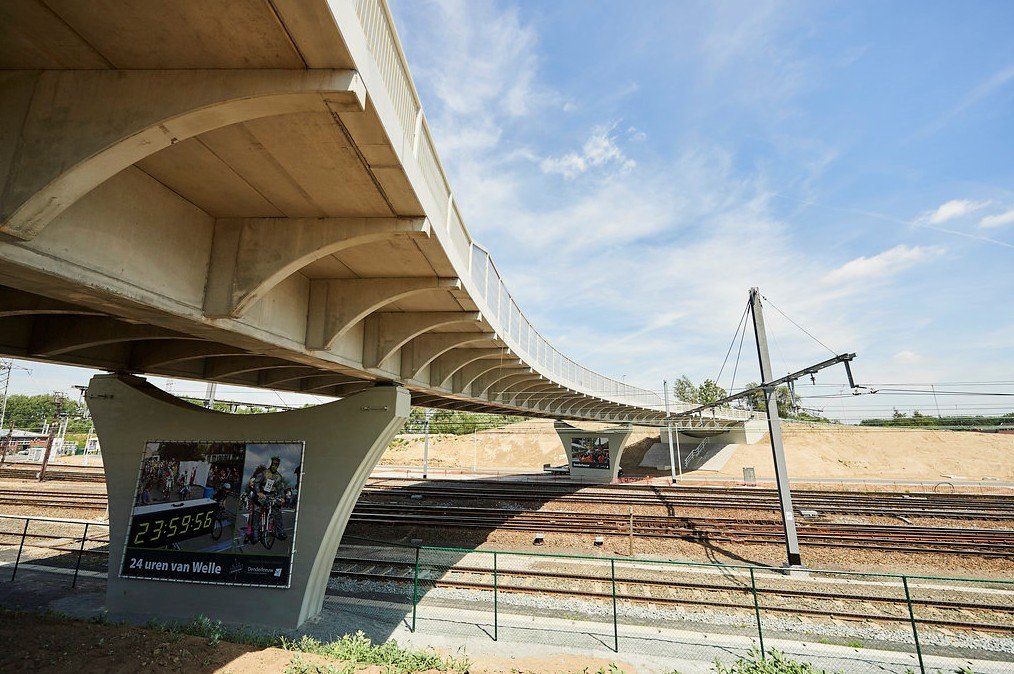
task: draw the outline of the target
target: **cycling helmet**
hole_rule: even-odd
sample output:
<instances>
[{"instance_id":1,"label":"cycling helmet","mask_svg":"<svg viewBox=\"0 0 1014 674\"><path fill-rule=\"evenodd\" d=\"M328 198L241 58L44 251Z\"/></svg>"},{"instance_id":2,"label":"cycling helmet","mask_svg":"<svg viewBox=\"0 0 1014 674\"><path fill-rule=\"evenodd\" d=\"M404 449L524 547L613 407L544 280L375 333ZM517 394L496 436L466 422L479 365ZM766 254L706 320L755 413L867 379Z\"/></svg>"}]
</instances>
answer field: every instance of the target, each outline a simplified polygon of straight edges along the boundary
<instances>
[{"instance_id":1,"label":"cycling helmet","mask_svg":"<svg viewBox=\"0 0 1014 674\"><path fill-rule=\"evenodd\" d=\"M222 485L222 486L224 489L229 490L231 489L231 484L227 482Z\"/></svg>"}]
</instances>

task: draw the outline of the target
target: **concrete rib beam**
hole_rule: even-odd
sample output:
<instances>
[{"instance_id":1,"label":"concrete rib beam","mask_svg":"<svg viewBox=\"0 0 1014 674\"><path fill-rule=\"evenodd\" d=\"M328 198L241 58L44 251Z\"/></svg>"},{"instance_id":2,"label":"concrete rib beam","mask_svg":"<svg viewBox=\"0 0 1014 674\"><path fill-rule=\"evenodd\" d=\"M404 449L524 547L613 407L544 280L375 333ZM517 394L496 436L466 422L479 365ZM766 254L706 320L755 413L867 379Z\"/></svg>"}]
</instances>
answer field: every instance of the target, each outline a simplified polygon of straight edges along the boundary
<instances>
[{"instance_id":1,"label":"concrete rib beam","mask_svg":"<svg viewBox=\"0 0 1014 674\"><path fill-rule=\"evenodd\" d=\"M173 144L211 130L262 117L309 111L333 112L365 109L366 89L357 72L349 70L228 70L69 70L36 72L34 85L17 91L28 100L15 102L27 111L18 128L3 130L20 139L8 171L0 166L0 175L7 175L0 214L0 232L30 241L57 216L83 196L125 168Z\"/></svg>"},{"instance_id":2,"label":"concrete rib beam","mask_svg":"<svg viewBox=\"0 0 1014 674\"><path fill-rule=\"evenodd\" d=\"M316 260L353 247L400 238L427 238L431 229L425 218L229 218L216 220L203 309L207 317L240 317L269 291L285 279Z\"/></svg>"},{"instance_id":3,"label":"concrete rib beam","mask_svg":"<svg viewBox=\"0 0 1014 674\"><path fill-rule=\"evenodd\" d=\"M212 342L201 342L189 340L173 341L139 342L133 345L129 361L130 368L139 372L150 372L169 365L188 361L219 357L237 357L254 355L236 348Z\"/></svg>"},{"instance_id":4,"label":"concrete rib beam","mask_svg":"<svg viewBox=\"0 0 1014 674\"><path fill-rule=\"evenodd\" d=\"M486 342L496 339L496 335L492 333L441 333L439 334L425 334L415 338L402 347L402 361L400 375L403 380L414 379L420 371L440 356L462 345Z\"/></svg>"},{"instance_id":5,"label":"concrete rib beam","mask_svg":"<svg viewBox=\"0 0 1014 674\"><path fill-rule=\"evenodd\" d=\"M102 345L143 340L165 340L198 339L150 325L128 323L104 317L84 316L48 316L36 318L28 351L31 356L50 358L75 351Z\"/></svg>"},{"instance_id":6,"label":"concrete rib beam","mask_svg":"<svg viewBox=\"0 0 1014 674\"><path fill-rule=\"evenodd\" d=\"M376 368L395 352L411 340L425 333L437 328L457 323L472 322L476 323L482 319L478 312L406 312L404 313L374 313L367 318L364 324L363 366L367 368Z\"/></svg>"},{"instance_id":7,"label":"concrete rib beam","mask_svg":"<svg viewBox=\"0 0 1014 674\"><path fill-rule=\"evenodd\" d=\"M461 281L455 278L407 277L403 278L331 279L313 279L310 283L309 304L306 337L306 348L317 350L328 350L358 322L387 305L415 294L441 288L460 289Z\"/></svg>"},{"instance_id":8,"label":"concrete rib beam","mask_svg":"<svg viewBox=\"0 0 1014 674\"><path fill-rule=\"evenodd\" d=\"M94 311L72 304L16 290L12 288L2 287L0 291L0 318L8 318L18 316L43 315L67 315L102 316L101 312Z\"/></svg>"},{"instance_id":9,"label":"concrete rib beam","mask_svg":"<svg viewBox=\"0 0 1014 674\"><path fill-rule=\"evenodd\" d=\"M454 374L467 365L479 360L503 357L507 352L507 348L500 347L487 349L467 348L454 349L436 358L430 365L430 386L442 388L449 388Z\"/></svg>"}]
</instances>

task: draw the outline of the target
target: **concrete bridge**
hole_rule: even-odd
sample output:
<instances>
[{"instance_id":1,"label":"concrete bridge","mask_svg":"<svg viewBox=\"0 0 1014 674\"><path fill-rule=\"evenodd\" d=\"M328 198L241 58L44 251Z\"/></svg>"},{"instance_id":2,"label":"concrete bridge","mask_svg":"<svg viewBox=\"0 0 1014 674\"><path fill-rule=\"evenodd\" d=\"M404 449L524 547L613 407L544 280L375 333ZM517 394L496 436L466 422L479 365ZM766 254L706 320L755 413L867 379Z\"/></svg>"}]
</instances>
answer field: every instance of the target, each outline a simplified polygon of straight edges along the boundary
<instances>
[{"instance_id":1,"label":"concrete bridge","mask_svg":"<svg viewBox=\"0 0 1014 674\"><path fill-rule=\"evenodd\" d=\"M94 377L86 395L103 445L110 513L110 561L125 565L108 579L107 607L114 614L205 616L291 627L320 611L332 560L364 480L414 405L576 420L657 424L664 418L658 395L593 373L557 351L530 324L505 286L488 252L471 240L439 160L387 7L383 0L89 0L9 0L0 9L0 354L86 366L117 373ZM202 562L204 552L155 541L156 520L178 506L202 511L188 520L211 524L210 498L195 499L144 505L141 481L187 461L194 472L221 461L250 478L254 454L285 449L285 470L302 469L289 555L253 554L239 532L240 512L233 512L215 565ZM153 374L341 397L338 402L279 414L225 415L182 403L131 374ZM141 568L174 570L181 585L135 577ZM263 612L265 585L275 588L271 613ZM742 419L748 413L716 412L717 420ZM205 574L190 586L185 573ZM245 573L253 587L235 581Z\"/></svg>"},{"instance_id":2,"label":"concrete bridge","mask_svg":"<svg viewBox=\"0 0 1014 674\"><path fill-rule=\"evenodd\" d=\"M0 352L24 358L341 397L383 381L405 385L416 405L572 419L650 423L662 418L659 396L587 370L552 347L524 317L487 251L471 239L441 165L386 4L378 0L213 2L180 0L154 10L143 1L13 0L0 6L0 233Z\"/></svg>"}]
</instances>

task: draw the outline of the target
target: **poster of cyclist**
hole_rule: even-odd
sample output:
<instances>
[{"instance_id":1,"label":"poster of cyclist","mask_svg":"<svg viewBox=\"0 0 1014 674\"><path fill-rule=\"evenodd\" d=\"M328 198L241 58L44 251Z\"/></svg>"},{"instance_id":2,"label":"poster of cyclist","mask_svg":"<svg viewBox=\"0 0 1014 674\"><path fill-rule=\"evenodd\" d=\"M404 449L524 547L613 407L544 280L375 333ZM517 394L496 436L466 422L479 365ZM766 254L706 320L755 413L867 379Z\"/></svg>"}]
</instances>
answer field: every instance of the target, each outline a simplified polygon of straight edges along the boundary
<instances>
[{"instance_id":1,"label":"poster of cyclist","mask_svg":"<svg viewBox=\"0 0 1014 674\"><path fill-rule=\"evenodd\" d=\"M609 469L610 465L609 446L609 439L605 437L576 437L571 440L571 463L572 467L582 468Z\"/></svg>"},{"instance_id":2,"label":"poster of cyclist","mask_svg":"<svg viewBox=\"0 0 1014 674\"><path fill-rule=\"evenodd\" d=\"M136 578L275 587L288 587L296 529L300 475L303 455L303 442L236 442L150 441L144 448L120 576Z\"/></svg>"}]
</instances>

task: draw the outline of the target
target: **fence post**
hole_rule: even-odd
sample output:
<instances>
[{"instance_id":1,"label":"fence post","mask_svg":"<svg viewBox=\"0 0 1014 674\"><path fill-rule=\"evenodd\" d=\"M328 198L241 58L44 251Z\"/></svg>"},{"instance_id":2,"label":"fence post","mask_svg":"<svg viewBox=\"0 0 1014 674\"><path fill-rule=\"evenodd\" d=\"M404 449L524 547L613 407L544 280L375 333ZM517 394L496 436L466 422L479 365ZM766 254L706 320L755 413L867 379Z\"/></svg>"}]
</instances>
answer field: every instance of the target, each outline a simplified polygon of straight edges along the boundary
<instances>
[{"instance_id":1,"label":"fence post","mask_svg":"<svg viewBox=\"0 0 1014 674\"><path fill-rule=\"evenodd\" d=\"M753 567L750 567L750 573L751 587L755 611L756 622L758 631L761 653L762 660L766 659L761 620L761 615L759 609L759 604L755 578L755 571Z\"/></svg>"},{"instance_id":2,"label":"fence post","mask_svg":"<svg viewBox=\"0 0 1014 674\"><path fill-rule=\"evenodd\" d=\"M25 518L25 523L16 559L11 578L12 583L15 579L18 568L27 532L29 526L30 518Z\"/></svg>"},{"instance_id":3,"label":"fence post","mask_svg":"<svg viewBox=\"0 0 1014 674\"><path fill-rule=\"evenodd\" d=\"M617 608L616 589L615 558L610 558L611 570L612 593L613 613L614 635L614 652L618 652L618 631Z\"/></svg>"},{"instance_id":4,"label":"fence post","mask_svg":"<svg viewBox=\"0 0 1014 674\"><path fill-rule=\"evenodd\" d=\"M413 592L412 623L412 628L411 630L414 634L416 627L416 616L417 612L418 590L419 563L420 553L420 548L417 546L414 569Z\"/></svg>"},{"instance_id":5,"label":"fence post","mask_svg":"<svg viewBox=\"0 0 1014 674\"><path fill-rule=\"evenodd\" d=\"M907 580L907 576L901 576L911 622L916 649L921 673L925 674L926 671L923 659L916 621Z\"/></svg>"},{"instance_id":6,"label":"fence post","mask_svg":"<svg viewBox=\"0 0 1014 674\"><path fill-rule=\"evenodd\" d=\"M498 640L498 577L497 552L493 551L493 576L494 608L494 630L493 639L494 641Z\"/></svg>"},{"instance_id":7,"label":"fence post","mask_svg":"<svg viewBox=\"0 0 1014 674\"><path fill-rule=\"evenodd\" d=\"M78 577L83 551L87 537L89 524L86 522L80 546L73 579L72 583L72 587L76 587L76 581Z\"/></svg>"}]
</instances>

